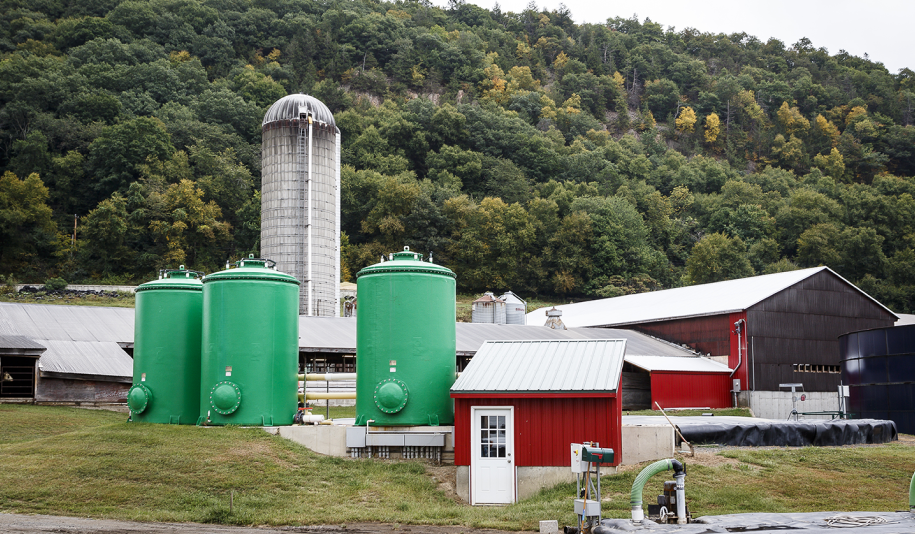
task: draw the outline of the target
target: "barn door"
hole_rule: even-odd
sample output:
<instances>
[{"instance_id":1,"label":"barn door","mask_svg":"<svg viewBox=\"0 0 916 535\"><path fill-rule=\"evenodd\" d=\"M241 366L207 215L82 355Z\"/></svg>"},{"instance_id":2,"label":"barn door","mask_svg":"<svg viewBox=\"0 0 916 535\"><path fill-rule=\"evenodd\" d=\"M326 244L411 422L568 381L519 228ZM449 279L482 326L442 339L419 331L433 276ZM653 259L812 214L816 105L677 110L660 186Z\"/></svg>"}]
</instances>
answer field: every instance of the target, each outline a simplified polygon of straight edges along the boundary
<instances>
[{"instance_id":1,"label":"barn door","mask_svg":"<svg viewBox=\"0 0 916 535\"><path fill-rule=\"evenodd\" d=\"M515 462L513 432L513 407L472 407L472 427L471 442L472 452L471 479L472 493L471 500L472 504L496 504L513 503L515 499Z\"/></svg>"}]
</instances>

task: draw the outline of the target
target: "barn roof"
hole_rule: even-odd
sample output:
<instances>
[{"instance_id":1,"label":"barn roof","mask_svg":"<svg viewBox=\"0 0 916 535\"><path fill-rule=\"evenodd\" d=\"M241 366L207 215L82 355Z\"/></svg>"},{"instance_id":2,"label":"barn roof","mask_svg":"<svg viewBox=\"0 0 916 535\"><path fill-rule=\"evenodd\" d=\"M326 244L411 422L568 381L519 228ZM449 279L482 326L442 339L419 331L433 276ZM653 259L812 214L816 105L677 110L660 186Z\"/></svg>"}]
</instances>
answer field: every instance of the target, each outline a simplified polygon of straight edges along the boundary
<instances>
[{"instance_id":1,"label":"barn roof","mask_svg":"<svg viewBox=\"0 0 916 535\"><path fill-rule=\"evenodd\" d=\"M586 392L617 393L619 385L627 340L614 339L609 340L486 341L451 388L452 394L469 393L581 393Z\"/></svg>"},{"instance_id":2,"label":"barn roof","mask_svg":"<svg viewBox=\"0 0 916 535\"><path fill-rule=\"evenodd\" d=\"M16 336L29 338L47 349L40 357L38 365L41 372L69 376L113 377L121 381L132 377L133 360L118 344L132 343L134 336L134 309L130 308L8 303L0 303L0 336Z\"/></svg>"},{"instance_id":3,"label":"barn roof","mask_svg":"<svg viewBox=\"0 0 916 535\"><path fill-rule=\"evenodd\" d=\"M646 356L626 356L626 362L649 372L658 371L692 372L713 373L731 373L731 368L719 362L703 357L668 357Z\"/></svg>"},{"instance_id":4,"label":"barn roof","mask_svg":"<svg viewBox=\"0 0 916 535\"><path fill-rule=\"evenodd\" d=\"M133 374L133 360L116 342L41 340L47 346L47 350L39 360L39 368L42 373L57 375L72 375L79 376L83 375L114 378L122 382L131 382Z\"/></svg>"},{"instance_id":5,"label":"barn roof","mask_svg":"<svg viewBox=\"0 0 916 535\"><path fill-rule=\"evenodd\" d=\"M58 340L106 342L132 342L134 337L134 309L130 308L10 303L0 303L0 335L21 335L36 340Z\"/></svg>"},{"instance_id":6,"label":"barn roof","mask_svg":"<svg viewBox=\"0 0 916 535\"><path fill-rule=\"evenodd\" d=\"M0 351L26 351L30 354L37 352L39 353L47 348L25 336L0 334Z\"/></svg>"},{"instance_id":7,"label":"barn roof","mask_svg":"<svg viewBox=\"0 0 916 535\"><path fill-rule=\"evenodd\" d=\"M487 340L577 340L600 339L627 339L626 355L671 356L695 356L695 353L681 347L635 331L620 329L583 328L578 329L558 330L542 326L475 323L456 323L456 351L458 355L473 356ZM301 351L313 352L356 353L356 318L324 318L300 316L299 342Z\"/></svg>"},{"instance_id":8,"label":"barn roof","mask_svg":"<svg viewBox=\"0 0 916 535\"><path fill-rule=\"evenodd\" d=\"M563 312L561 320L568 327L624 326L648 322L731 313L743 311L792 286L823 271L829 272L888 312L894 314L876 300L826 267L811 268L732 280L643 293L557 306ZM535 310L527 315L530 324L543 324L547 307Z\"/></svg>"}]
</instances>

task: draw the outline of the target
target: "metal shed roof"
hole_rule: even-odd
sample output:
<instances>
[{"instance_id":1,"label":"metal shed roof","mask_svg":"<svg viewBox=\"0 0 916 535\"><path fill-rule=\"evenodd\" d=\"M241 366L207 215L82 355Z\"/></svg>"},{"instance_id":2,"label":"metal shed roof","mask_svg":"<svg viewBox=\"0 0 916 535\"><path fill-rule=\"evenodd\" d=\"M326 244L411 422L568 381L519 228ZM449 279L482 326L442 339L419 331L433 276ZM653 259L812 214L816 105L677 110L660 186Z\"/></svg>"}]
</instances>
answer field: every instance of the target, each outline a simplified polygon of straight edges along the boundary
<instances>
[{"instance_id":1,"label":"metal shed roof","mask_svg":"<svg viewBox=\"0 0 916 535\"><path fill-rule=\"evenodd\" d=\"M47 350L41 357L39 361L39 368L41 372L58 374L81 375L112 377L129 382L133 374L133 360L116 342L39 340L47 346Z\"/></svg>"},{"instance_id":2,"label":"metal shed roof","mask_svg":"<svg viewBox=\"0 0 916 535\"><path fill-rule=\"evenodd\" d=\"M134 336L134 309L130 308L8 303L0 303L0 335L27 337L48 349L41 356L38 363L41 372L79 376L113 377L121 381L132 376L133 359L118 345L132 343Z\"/></svg>"},{"instance_id":3,"label":"metal shed roof","mask_svg":"<svg viewBox=\"0 0 916 535\"><path fill-rule=\"evenodd\" d=\"M134 338L134 309L130 308L6 303L0 303L0 335L21 335L36 340L53 340L121 342L132 342Z\"/></svg>"},{"instance_id":4,"label":"metal shed roof","mask_svg":"<svg viewBox=\"0 0 916 535\"><path fill-rule=\"evenodd\" d=\"M451 393L526 393L572 393L591 392L616 393L619 387L627 340L610 340L486 341L451 388Z\"/></svg>"},{"instance_id":5,"label":"metal shed roof","mask_svg":"<svg viewBox=\"0 0 916 535\"><path fill-rule=\"evenodd\" d=\"M46 349L45 347L31 339L24 336L12 335L0 335L0 351L7 354L14 353L18 355L38 355Z\"/></svg>"},{"instance_id":6,"label":"metal shed roof","mask_svg":"<svg viewBox=\"0 0 916 535\"><path fill-rule=\"evenodd\" d=\"M703 357L670 357L648 356L628 356L626 358L626 362L649 372L658 371L692 372L715 373L731 373L731 368L719 362Z\"/></svg>"},{"instance_id":7,"label":"metal shed roof","mask_svg":"<svg viewBox=\"0 0 916 535\"><path fill-rule=\"evenodd\" d=\"M746 278L597 300L557 306L563 313L561 319L567 327L621 326L647 322L730 313L742 311L824 270L839 278L889 312L887 308L825 266ZM530 324L542 324L545 320L546 307L535 310L526 316Z\"/></svg>"}]
</instances>

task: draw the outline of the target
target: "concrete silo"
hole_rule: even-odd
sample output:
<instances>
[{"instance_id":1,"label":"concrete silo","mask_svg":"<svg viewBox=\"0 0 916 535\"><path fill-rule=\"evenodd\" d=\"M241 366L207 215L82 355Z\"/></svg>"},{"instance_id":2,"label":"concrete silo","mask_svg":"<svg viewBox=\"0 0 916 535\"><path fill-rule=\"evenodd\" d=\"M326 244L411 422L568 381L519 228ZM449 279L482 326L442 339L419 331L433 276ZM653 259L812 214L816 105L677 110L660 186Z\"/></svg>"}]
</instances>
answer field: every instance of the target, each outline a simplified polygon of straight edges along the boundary
<instances>
[{"instance_id":1,"label":"concrete silo","mask_svg":"<svg viewBox=\"0 0 916 535\"><path fill-rule=\"evenodd\" d=\"M280 99L269 108L262 122L262 181L261 256L276 261L276 268L295 277L300 282L299 313L309 316L339 317L340 246L340 132L329 109L320 101L308 95L294 94Z\"/></svg>"}]
</instances>

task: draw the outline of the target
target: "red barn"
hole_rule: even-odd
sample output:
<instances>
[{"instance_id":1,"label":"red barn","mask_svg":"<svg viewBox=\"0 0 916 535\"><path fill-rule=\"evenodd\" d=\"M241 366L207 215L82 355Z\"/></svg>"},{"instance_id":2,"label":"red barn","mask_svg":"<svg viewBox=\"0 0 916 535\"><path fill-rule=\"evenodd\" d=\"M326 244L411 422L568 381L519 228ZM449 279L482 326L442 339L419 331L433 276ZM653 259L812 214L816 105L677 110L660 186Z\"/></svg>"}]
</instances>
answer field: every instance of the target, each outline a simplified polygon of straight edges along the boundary
<instances>
[{"instance_id":1,"label":"red barn","mask_svg":"<svg viewBox=\"0 0 916 535\"><path fill-rule=\"evenodd\" d=\"M614 467L621 461L621 406L619 392L626 340L544 340L538 341L489 341L484 343L451 389L451 395L455 400L455 463L458 467L459 491L473 504L511 503L535 493L543 486L571 480L570 443L596 442L615 451Z\"/></svg>"},{"instance_id":2,"label":"red barn","mask_svg":"<svg viewBox=\"0 0 916 535\"><path fill-rule=\"evenodd\" d=\"M779 387L784 383L801 383L808 399L799 411L836 410L840 372L838 336L848 332L893 326L898 317L879 302L828 268L819 267L558 306L567 327L603 327L632 329L724 360L740 382L742 398L760 417L784 419L791 408L791 393ZM682 374L680 381L691 386L697 396L706 394L689 374ZM541 309L528 314L528 324L545 319ZM700 399L688 400L679 406L704 406ZM664 391L660 396L675 395Z\"/></svg>"}]
</instances>

